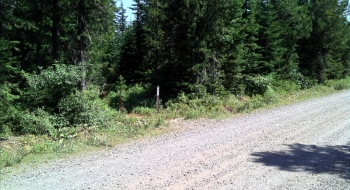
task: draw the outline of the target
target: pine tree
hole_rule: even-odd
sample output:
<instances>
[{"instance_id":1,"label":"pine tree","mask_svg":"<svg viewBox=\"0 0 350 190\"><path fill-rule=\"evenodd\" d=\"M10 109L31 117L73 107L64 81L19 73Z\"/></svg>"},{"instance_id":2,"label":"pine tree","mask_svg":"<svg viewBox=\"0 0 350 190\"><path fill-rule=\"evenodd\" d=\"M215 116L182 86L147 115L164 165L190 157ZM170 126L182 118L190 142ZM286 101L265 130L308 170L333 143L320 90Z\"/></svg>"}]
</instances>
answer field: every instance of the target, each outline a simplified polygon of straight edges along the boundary
<instances>
[{"instance_id":1,"label":"pine tree","mask_svg":"<svg viewBox=\"0 0 350 190\"><path fill-rule=\"evenodd\" d=\"M253 0L246 0L243 5L242 24L242 29L241 34L243 45L243 53L242 58L244 61L246 63L240 66L242 70L241 73L242 77L243 77L241 81L238 89L244 88L244 94L250 95L257 93L263 94L266 89L261 86L255 84L254 82L256 77L260 77L262 75L261 70L262 61L261 48L258 44L258 36L261 26L257 23L256 19L258 12L257 5L257 1Z\"/></svg>"},{"instance_id":2,"label":"pine tree","mask_svg":"<svg viewBox=\"0 0 350 190\"><path fill-rule=\"evenodd\" d=\"M160 85L162 89L164 100L175 96L182 91L189 92L189 85L192 84L193 79L191 71L191 67L193 66L193 61L191 57L193 54L194 48L192 44L193 42L191 38L190 18L192 13L196 11L194 7L192 9L193 12L189 13L189 8L190 4L194 4L194 2L188 2L184 1L180 2L172 2L162 1L158 6L154 6L154 12L159 13L158 24L154 28L154 34L159 36L155 42L153 48L154 52L153 57L157 57L157 60L154 60L153 73L153 85Z\"/></svg>"},{"instance_id":3,"label":"pine tree","mask_svg":"<svg viewBox=\"0 0 350 190\"><path fill-rule=\"evenodd\" d=\"M59 55L59 51L60 45L59 47L60 39L60 19L61 21L60 9L59 0L53 0L52 3L52 31L51 35L52 39L52 51L51 49L52 55L52 60L58 60L60 59Z\"/></svg>"},{"instance_id":4,"label":"pine tree","mask_svg":"<svg viewBox=\"0 0 350 190\"><path fill-rule=\"evenodd\" d=\"M260 65L260 69L259 73L265 75L276 71L273 69L275 68L284 61L283 59L285 51L288 50L284 46L284 41L282 36L284 32L282 28L277 9L277 0L273 0L269 1L261 0L258 5L259 5L260 13L258 19L258 21L261 26L259 33L259 44L262 48L262 52L263 60L262 64Z\"/></svg>"},{"instance_id":5,"label":"pine tree","mask_svg":"<svg viewBox=\"0 0 350 190\"><path fill-rule=\"evenodd\" d=\"M126 9L124 7L123 1L122 3L121 1L118 12L117 13L117 30L121 33L123 33L125 30L127 26L127 22Z\"/></svg>"},{"instance_id":6,"label":"pine tree","mask_svg":"<svg viewBox=\"0 0 350 190\"><path fill-rule=\"evenodd\" d=\"M308 7L309 9L309 3L305 2L301 2L297 0L288 1L284 1L276 0L273 7L276 11L278 16L278 22L280 26L281 33L280 38L283 40L280 46L284 48L284 50L282 53L282 60L274 66L274 70L278 75L279 79L293 79L293 73L298 70L299 63L299 57L297 51L298 44L298 40L309 37L312 27L311 19L309 16Z\"/></svg>"},{"instance_id":7,"label":"pine tree","mask_svg":"<svg viewBox=\"0 0 350 190\"><path fill-rule=\"evenodd\" d=\"M17 25L14 25L13 32L10 37L13 40L21 43L17 46L19 51L13 52L13 56L18 56L22 69L29 70L36 70L38 66L48 67L51 63L51 49L49 45L51 40L51 29L49 21L52 19L48 16L51 11L50 6L51 4L47 1L40 1L34 0L32 1L23 1L17 2L13 5L12 12L13 17L21 20L21 23Z\"/></svg>"},{"instance_id":8,"label":"pine tree","mask_svg":"<svg viewBox=\"0 0 350 190\"><path fill-rule=\"evenodd\" d=\"M147 46L145 41L146 35L146 31L144 26L146 21L146 3L142 0L135 0L132 9L135 13L135 20L131 24L130 28L125 34L124 44L122 45L121 52L121 56L119 64L117 69L119 74L120 75L124 76L127 85L132 84L140 83L144 81L144 73L146 67L146 63L145 59L147 52Z\"/></svg>"},{"instance_id":9,"label":"pine tree","mask_svg":"<svg viewBox=\"0 0 350 190\"><path fill-rule=\"evenodd\" d=\"M318 83L321 83L328 79L336 79L344 76L344 70L346 70L347 61L341 58L348 47L347 43L349 39L347 33L348 29L346 17L344 13L347 9L348 2L344 1L330 0L332 1L320 0L310 2L310 10L312 21L312 32L310 33L310 37L300 42L300 47L299 52L302 62L300 67L305 70L308 75L317 80Z\"/></svg>"},{"instance_id":10,"label":"pine tree","mask_svg":"<svg viewBox=\"0 0 350 190\"><path fill-rule=\"evenodd\" d=\"M105 55L101 58L103 63L104 63L102 70L102 75L105 76L107 83L111 84L118 80L119 74L119 63L120 65L123 49L127 41L127 37L131 34L132 26L126 21L127 17L126 14L126 10L124 7L123 3L121 2L119 7L115 10L116 12L115 30L114 32L113 39L106 43L101 44L103 49L104 47L106 50Z\"/></svg>"},{"instance_id":11,"label":"pine tree","mask_svg":"<svg viewBox=\"0 0 350 190\"><path fill-rule=\"evenodd\" d=\"M251 94L252 92L251 78L259 73L261 56L259 51L260 47L257 43L260 26L257 22L256 19L257 14L256 1L248 0L236 5L236 14L231 17L231 21L227 25L226 31L230 33L225 36L227 47L224 54L226 60L223 68L225 75L224 81L225 87L229 92L240 95L247 94Z\"/></svg>"},{"instance_id":12,"label":"pine tree","mask_svg":"<svg viewBox=\"0 0 350 190\"><path fill-rule=\"evenodd\" d=\"M0 23L1 21L0 30L0 136L5 135L10 135L12 126L10 126L9 122L14 115L18 113L18 109L15 102L19 97L19 90L18 85L20 76L19 71L18 64L18 60L16 56L14 56L12 52L17 50L16 46L18 45L18 42L11 40L12 34L14 33L15 25L20 23L20 19L15 17L12 13L15 3L11 1L2 1L0 4Z\"/></svg>"},{"instance_id":13,"label":"pine tree","mask_svg":"<svg viewBox=\"0 0 350 190\"><path fill-rule=\"evenodd\" d=\"M108 64L102 62L107 52L106 45L115 40L114 36L115 26L114 22L115 18L116 7L113 0L100 0L96 1L84 0L80 0L75 2L69 1L62 2L60 8L68 11L65 12L59 15L60 17L59 21L61 37L58 40L62 50L64 49L64 54L60 60L61 63L72 64L76 64L80 66L82 71L87 78L82 79L80 83L80 89L85 91L87 84L87 80L91 83L101 83L102 79L102 69Z\"/></svg>"}]
</instances>

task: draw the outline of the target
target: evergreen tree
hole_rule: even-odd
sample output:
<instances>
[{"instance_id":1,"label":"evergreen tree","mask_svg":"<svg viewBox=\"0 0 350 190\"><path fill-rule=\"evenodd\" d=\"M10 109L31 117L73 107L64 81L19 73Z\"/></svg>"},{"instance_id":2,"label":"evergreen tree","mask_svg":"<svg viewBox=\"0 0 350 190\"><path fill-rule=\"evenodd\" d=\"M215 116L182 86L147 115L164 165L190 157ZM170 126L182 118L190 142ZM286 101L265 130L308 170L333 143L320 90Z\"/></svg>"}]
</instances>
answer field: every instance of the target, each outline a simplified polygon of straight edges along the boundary
<instances>
[{"instance_id":1,"label":"evergreen tree","mask_svg":"<svg viewBox=\"0 0 350 190\"><path fill-rule=\"evenodd\" d=\"M210 24L204 24L205 38L205 46L201 48L206 49L205 53L205 59L203 65L205 69L203 73L205 73L207 77L206 81L204 80L207 91L212 94L223 93L224 87L228 90L233 86L234 86L233 81L227 82L228 77L236 75L241 72L239 68L242 60L239 58L243 55L240 48L243 48L243 42L246 35L242 32L244 27L243 23L241 10L242 6L242 2L238 1L220 1L218 2L208 1L206 7L202 20L203 23L208 22Z\"/></svg>"},{"instance_id":2,"label":"evergreen tree","mask_svg":"<svg viewBox=\"0 0 350 190\"><path fill-rule=\"evenodd\" d=\"M20 1L15 3L11 13L14 18L19 18L22 22L15 26L16 29L13 32L10 37L10 38L21 43L17 46L20 51L13 52L14 56L18 56L22 69L29 70L29 71L37 69L37 66L43 66L45 67L51 64L51 50L49 45L51 40L51 29L49 21L52 19L48 15L51 11L50 6L51 4L47 1L39 1L35 0L31 1Z\"/></svg>"},{"instance_id":3,"label":"evergreen tree","mask_svg":"<svg viewBox=\"0 0 350 190\"><path fill-rule=\"evenodd\" d=\"M15 115L17 114L18 110L18 106L16 106L16 101L19 97L19 90L18 86L19 80L18 81L19 75L19 70L16 66L17 62L15 57L12 56L11 50L15 48L16 42L12 42L2 38L0 38L0 134L10 134L11 132L10 128L11 128L10 122Z\"/></svg>"},{"instance_id":4,"label":"evergreen tree","mask_svg":"<svg viewBox=\"0 0 350 190\"><path fill-rule=\"evenodd\" d=\"M290 1L270 0L267 1L263 0L258 2L258 9L257 20L260 26L258 39L258 43L261 48L260 50L263 59L260 62L258 71L259 75L267 75L272 74L276 80L299 80L297 76L302 76L299 72L299 64L300 64L298 52L297 50L299 41L308 37L311 31L311 19L308 11L309 3L295 0Z\"/></svg>"},{"instance_id":5,"label":"evergreen tree","mask_svg":"<svg viewBox=\"0 0 350 190\"><path fill-rule=\"evenodd\" d=\"M131 25L126 21L127 17L126 15L126 11L122 2L121 2L120 6L114 11L116 11L115 28L113 39L106 43L102 44L101 44L106 50L105 54L102 58L102 63L103 61L104 65L102 69L102 75L105 76L107 83L112 84L110 83L114 83L118 80L119 74L119 66L121 59L122 54L122 50L126 42L127 35L130 35Z\"/></svg>"},{"instance_id":6,"label":"evergreen tree","mask_svg":"<svg viewBox=\"0 0 350 190\"><path fill-rule=\"evenodd\" d=\"M14 116L18 113L19 107L15 104L19 97L20 90L18 85L20 77L18 63L19 65L18 58L12 53L17 51L19 42L11 40L15 32L16 28L22 22L19 18L12 14L14 10L15 6L15 2L9 0L5 0L0 2L0 23L1 21L0 30L0 135L11 135L11 121Z\"/></svg>"},{"instance_id":7,"label":"evergreen tree","mask_svg":"<svg viewBox=\"0 0 350 190\"><path fill-rule=\"evenodd\" d=\"M125 33L125 42L122 47L121 52L121 56L120 61L118 67L118 71L119 75L125 76L126 84L134 84L142 82L144 81L145 58L147 51L145 40L146 36L146 31L144 25L146 21L146 3L142 0L135 0L132 8L135 13L135 19L132 23L129 30Z\"/></svg>"},{"instance_id":8,"label":"evergreen tree","mask_svg":"<svg viewBox=\"0 0 350 190\"><path fill-rule=\"evenodd\" d=\"M257 23L256 18L257 14L256 1L246 0L241 4L237 4L236 7L235 15L231 16L231 22L225 25L228 26L225 31L230 32L225 36L227 47L224 54L226 60L223 68L225 73L224 78L224 87L230 92L236 94L252 94L252 89L251 79L259 73L259 69L261 58L259 45L257 43L258 32L261 26Z\"/></svg>"},{"instance_id":9,"label":"evergreen tree","mask_svg":"<svg viewBox=\"0 0 350 190\"><path fill-rule=\"evenodd\" d=\"M52 51L51 49L52 55L52 60L58 60L60 59L59 55L59 51L60 45L59 47L60 39L60 19L61 21L60 9L59 0L53 0L52 3L52 35L51 33L52 39Z\"/></svg>"},{"instance_id":10,"label":"evergreen tree","mask_svg":"<svg viewBox=\"0 0 350 190\"><path fill-rule=\"evenodd\" d=\"M279 66L284 60L284 54L287 49L284 45L283 33L284 31L281 24L283 22L279 20L278 10L277 8L278 0L261 0L259 3L260 15L259 13L258 21L261 26L259 33L259 44L262 48L263 61L260 67L259 73L265 75L270 73L275 72L275 68Z\"/></svg>"},{"instance_id":11,"label":"evergreen tree","mask_svg":"<svg viewBox=\"0 0 350 190\"><path fill-rule=\"evenodd\" d=\"M127 22L126 9L124 7L123 1L122 3L121 1L119 9L117 13L117 30L121 33L123 33L125 30L127 26Z\"/></svg>"},{"instance_id":12,"label":"evergreen tree","mask_svg":"<svg viewBox=\"0 0 350 190\"><path fill-rule=\"evenodd\" d=\"M87 6L93 8L88 16L86 32L85 34L89 40L87 44L88 69L87 72L87 80L91 83L98 85L102 85L105 81L108 76L104 75L103 71L105 71L109 66L117 64L118 59L117 55L119 50L118 44L120 39L117 32L118 30L116 14L120 11L115 5L114 1L108 0L102 0L98 1L94 1L93 4Z\"/></svg>"},{"instance_id":13,"label":"evergreen tree","mask_svg":"<svg viewBox=\"0 0 350 190\"><path fill-rule=\"evenodd\" d=\"M306 74L317 80L318 83L321 83L328 79L334 79L344 77L344 72L346 69L348 62L343 56L348 47L348 42L349 38L347 34L348 29L346 17L344 13L347 11L348 3L347 1L327 0L310 1L310 10L312 21L312 31L309 38L302 40L300 43L299 53L302 61L300 67L305 70Z\"/></svg>"},{"instance_id":14,"label":"evergreen tree","mask_svg":"<svg viewBox=\"0 0 350 190\"><path fill-rule=\"evenodd\" d=\"M257 93L263 94L266 89L261 83L256 84L256 79L262 75L261 71L263 63L262 61L261 48L258 43L258 35L261 28L259 24L256 20L258 12L257 5L257 1L253 0L246 0L243 6L242 25L242 32L241 36L243 36L243 59L246 63L241 66L243 79L238 86L238 88L240 90L240 94L244 88L244 93L249 95Z\"/></svg>"},{"instance_id":15,"label":"evergreen tree","mask_svg":"<svg viewBox=\"0 0 350 190\"><path fill-rule=\"evenodd\" d=\"M304 38L308 38L312 29L312 25L308 10L309 6L308 2L303 3L297 0L283 2L285 1L277 1L276 8L278 12L278 17L280 22L281 30L283 31L281 36L283 40L283 44L280 44L286 49L283 53L283 60L275 66L274 70L278 74L281 79L290 79L294 76L294 71L298 70L299 63L299 58L297 50L298 44L298 40Z\"/></svg>"},{"instance_id":16,"label":"evergreen tree","mask_svg":"<svg viewBox=\"0 0 350 190\"><path fill-rule=\"evenodd\" d=\"M189 18L191 13L188 12L187 6L190 6L184 2L172 2L162 1L152 7L153 18L158 16L156 25L153 25L153 35L158 36L154 42L153 40L153 48L154 52L152 56L153 62L152 81L153 85L160 85L163 93L163 97L165 100L176 96L181 91L189 92L189 84L194 80L190 71L192 62L189 57L193 54L189 50L193 47L189 38L190 37Z\"/></svg>"}]
</instances>

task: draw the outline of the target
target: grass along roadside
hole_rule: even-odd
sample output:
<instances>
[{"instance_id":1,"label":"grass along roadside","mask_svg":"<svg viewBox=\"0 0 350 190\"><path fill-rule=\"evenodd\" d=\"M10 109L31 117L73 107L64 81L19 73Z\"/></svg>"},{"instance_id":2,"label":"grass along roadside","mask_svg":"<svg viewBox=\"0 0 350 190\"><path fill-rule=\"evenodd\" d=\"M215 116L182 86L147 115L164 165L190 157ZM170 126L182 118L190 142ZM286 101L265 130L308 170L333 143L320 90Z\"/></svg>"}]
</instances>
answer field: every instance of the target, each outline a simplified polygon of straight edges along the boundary
<instances>
[{"instance_id":1,"label":"grass along roadside","mask_svg":"<svg viewBox=\"0 0 350 190\"><path fill-rule=\"evenodd\" d=\"M74 155L85 152L98 150L116 146L116 145L136 139L144 138L150 136L155 136L169 131L164 122L162 126L153 124L151 120L147 118L139 119L125 115L123 117L124 123L118 122L114 128L102 128L76 128L73 134L66 138L54 139L47 135L27 135L9 138L0 142L0 168L2 169L6 167L15 166L22 162L22 164L29 163L41 163L50 160Z\"/></svg>"},{"instance_id":2,"label":"grass along roadside","mask_svg":"<svg viewBox=\"0 0 350 190\"><path fill-rule=\"evenodd\" d=\"M350 88L350 78L334 81L328 81L323 85L317 85L309 89L292 91L293 90L281 90L269 88L264 95L244 96L238 97L231 95L223 97L208 96L202 98L192 97L181 93L175 102L167 102L165 110L163 107L157 115L155 109L144 107L136 107L131 114L123 113L115 117L115 125L106 128L96 127L81 127L65 129L60 130L59 138L53 138L47 135L27 135L7 138L0 141L0 169L17 165L20 163L41 163L50 160L70 156L89 151L93 151L116 146L121 143L127 142L136 139L163 134L173 130L169 125L169 120L176 118L196 119L197 118L224 118L231 117L237 114L251 111L262 108L267 108L299 102L308 99L331 94L341 90Z\"/></svg>"}]
</instances>

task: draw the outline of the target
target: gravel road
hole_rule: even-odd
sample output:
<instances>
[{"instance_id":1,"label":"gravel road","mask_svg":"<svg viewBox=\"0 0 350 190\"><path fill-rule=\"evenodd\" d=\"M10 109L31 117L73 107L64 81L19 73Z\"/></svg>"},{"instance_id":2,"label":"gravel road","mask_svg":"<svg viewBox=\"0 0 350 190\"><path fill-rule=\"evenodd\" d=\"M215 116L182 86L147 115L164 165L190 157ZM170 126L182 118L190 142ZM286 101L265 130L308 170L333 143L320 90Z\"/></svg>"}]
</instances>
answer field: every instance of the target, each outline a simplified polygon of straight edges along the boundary
<instances>
[{"instance_id":1,"label":"gravel road","mask_svg":"<svg viewBox=\"0 0 350 190\"><path fill-rule=\"evenodd\" d=\"M71 189L255 189L350 189L350 91L344 91L336 94L299 103L266 110L262 110L228 119L220 120L173 121L173 125L179 130L159 137L140 140L109 149L53 161L32 167L21 166L15 170L22 172L6 172L1 178L1 189L31 189L35 190L42 189L54 190Z\"/></svg>"}]
</instances>

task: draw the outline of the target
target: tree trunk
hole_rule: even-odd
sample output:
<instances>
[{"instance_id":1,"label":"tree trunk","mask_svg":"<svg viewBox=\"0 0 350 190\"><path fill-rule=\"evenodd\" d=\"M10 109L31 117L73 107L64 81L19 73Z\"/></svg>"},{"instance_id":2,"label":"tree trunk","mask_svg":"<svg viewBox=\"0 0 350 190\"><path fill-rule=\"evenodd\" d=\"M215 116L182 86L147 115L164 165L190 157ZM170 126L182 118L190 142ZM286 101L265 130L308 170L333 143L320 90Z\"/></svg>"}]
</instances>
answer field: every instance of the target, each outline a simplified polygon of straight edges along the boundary
<instances>
[{"instance_id":1,"label":"tree trunk","mask_svg":"<svg viewBox=\"0 0 350 190\"><path fill-rule=\"evenodd\" d=\"M80 63L82 67L82 72L85 73L86 71L85 65L86 61L86 42L85 38L86 26L86 17L84 0L80 0L78 4L78 30L79 48L78 63ZM82 91L86 90L86 79L84 76L80 82L80 90Z\"/></svg>"},{"instance_id":2,"label":"tree trunk","mask_svg":"<svg viewBox=\"0 0 350 190\"><path fill-rule=\"evenodd\" d=\"M53 24L52 31L52 61L59 60L59 47L60 29L60 19L59 4L59 0L53 0L52 5L53 6L52 11L52 20Z\"/></svg>"}]
</instances>

